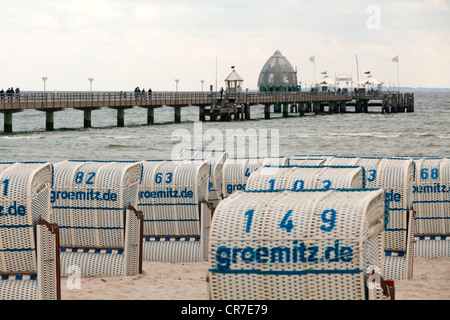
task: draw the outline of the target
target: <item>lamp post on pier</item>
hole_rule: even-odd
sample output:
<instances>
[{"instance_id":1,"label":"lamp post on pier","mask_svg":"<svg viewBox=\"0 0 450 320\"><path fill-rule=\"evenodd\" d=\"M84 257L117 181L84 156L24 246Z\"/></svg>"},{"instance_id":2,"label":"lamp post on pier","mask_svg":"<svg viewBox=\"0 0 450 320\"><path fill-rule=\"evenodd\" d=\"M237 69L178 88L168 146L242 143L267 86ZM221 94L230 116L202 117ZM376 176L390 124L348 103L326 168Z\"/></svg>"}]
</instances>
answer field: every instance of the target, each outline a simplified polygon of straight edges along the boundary
<instances>
[{"instance_id":1,"label":"lamp post on pier","mask_svg":"<svg viewBox=\"0 0 450 320\"><path fill-rule=\"evenodd\" d=\"M203 85L205 80L201 80L202 86L202 93L203 91Z\"/></svg>"},{"instance_id":2,"label":"lamp post on pier","mask_svg":"<svg viewBox=\"0 0 450 320\"><path fill-rule=\"evenodd\" d=\"M178 85L179 79L175 79L176 85L176 92L178 92Z\"/></svg>"},{"instance_id":3,"label":"lamp post on pier","mask_svg":"<svg viewBox=\"0 0 450 320\"><path fill-rule=\"evenodd\" d=\"M49 78L46 76L42 76L42 79L44 83L44 93L46 90L46 80Z\"/></svg>"},{"instance_id":4,"label":"lamp post on pier","mask_svg":"<svg viewBox=\"0 0 450 320\"><path fill-rule=\"evenodd\" d=\"M90 81L90 90L92 93L92 83L94 79L95 78L90 77L90 78L87 79Z\"/></svg>"}]
</instances>

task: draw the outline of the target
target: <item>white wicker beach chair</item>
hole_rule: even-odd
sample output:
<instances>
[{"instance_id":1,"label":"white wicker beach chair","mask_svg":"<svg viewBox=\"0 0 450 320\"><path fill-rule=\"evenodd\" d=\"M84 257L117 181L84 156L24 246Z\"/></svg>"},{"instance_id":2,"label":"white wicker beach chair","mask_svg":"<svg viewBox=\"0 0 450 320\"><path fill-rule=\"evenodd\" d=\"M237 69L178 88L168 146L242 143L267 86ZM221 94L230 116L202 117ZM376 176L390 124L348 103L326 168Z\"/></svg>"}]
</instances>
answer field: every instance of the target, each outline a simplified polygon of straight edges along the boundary
<instances>
[{"instance_id":1,"label":"white wicker beach chair","mask_svg":"<svg viewBox=\"0 0 450 320\"><path fill-rule=\"evenodd\" d=\"M52 207L52 216L51 221L59 224L61 232L61 275L65 277L74 272L82 276L100 275L123 276L131 276L142 272L142 237L143 217L142 212L137 211L138 189L142 173L142 164L137 162L81 161L62 161L54 164L54 184L51 197Z\"/></svg>"},{"instance_id":2,"label":"white wicker beach chair","mask_svg":"<svg viewBox=\"0 0 450 320\"><path fill-rule=\"evenodd\" d=\"M281 166L288 165L289 159L285 157L271 157L265 158L252 157L248 158L227 158L223 168L223 176L222 197L225 198L231 195L233 192L245 189L247 181L251 174L261 167L268 165L276 165L274 166L283 165Z\"/></svg>"},{"instance_id":3,"label":"white wicker beach chair","mask_svg":"<svg viewBox=\"0 0 450 320\"><path fill-rule=\"evenodd\" d=\"M208 298L212 299L237 300L291 299L332 300L360 300L369 298L366 282L369 276L367 271L370 267L383 266L383 235L385 216L385 192L381 189L361 190L267 191L240 191L223 200L216 209L210 232L210 267L207 278ZM375 297L382 298L379 289Z\"/></svg>"},{"instance_id":4,"label":"white wicker beach chair","mask_svg":"<svg viewBox=\"0 0 450 320\"><path fill-rule=\"evenodd\" d=\"M291 165L287 166L267 166L259 169L249 177L245 190L298 190L317 189L364 188L364 168L356 166L302 166Z\"/></svg>"},{"instance_id":5,"label":"white wicker beach chair","mask_svg":"<svg viewBox=\"0 0 450 320\"><path fill-rule=\"evenodd\" d=\"M211 167L211 162L207 160L197 160L181 160L167 161L163 160L143 161L143 171L142 180L139 190L139 201L138 208L144 213L144 239L143 260L148 261L181 262L196 262L205 260L207 256L207 248L208 234L211 217L211 212L203 201L208 199Z\"/></svg>"},{"instance_id":6,"label":"white wicker beach chair","mask_svg":"<svg viewBox=\"0 0 450 320\"><path fill-rule=\"evenodd\" d=\"M209 187L209 197L207 200L212 203L215 208L222 198L222 188L223 170L223 166L227 158L227 152L220 150L212 150L190 149L185 149L179 154L178 160L184 160L195 159L199 160L203 159L211 162L210 184Z\"/></svg>"},{"instance_id":7,"label":"white wicker beach chair","mask_svg":"<svg viewBox=\"0 0 450 320\"><path fill-rule=\"evenodd\" d=\"M413 217L410 211L412 206L412 188L414 177L414 162L409 159L405 159L383 158L379 163L375 179L376 187L384 188L388 196L388 221L386 225L385 236L385 248L387 251L400 252L406 252L408 245L410 232L409 231L409 217Z\"/></svg>"},{"instance_id":8,"label":"white wicker beach chair","mask_svg":"<svg viewBox=\"0 0 450 320\"><path fill-rule=\"evenodd\" d=\"M414 216L411 211L412 203L412 187L414 175L414 164L411 159L399 158L389 158L367 157L364 158L339 156L329 160L333 165L338 164L357 165L363 167L366 173L365 186L368 188L383 188L387 194L387 209L385 229L385 245L386 255L384 272L388 280L394 280L409 279L413 276L411 267L414 254L412 233L410 229L414 224Z\"/></svg>"},{"instance_id":9,"label":"white wicker beach chair","mask_svg":"<svg viewBox=\"0 0 450 320\"><path fill-rule=\"evenodd\" d=\"M379 163L383 159L380 157L356 157L340 156L336 156L336 157L328 159L327 164L332 165L340 165L359 166L363 167L365 171L365 180L364 184L366 188L377 188L379 187L376 182L377 171Z\"/></svg>"},{"instance_id":10,"label":"white wicker beach chair","mask_svg":"<svg viewBox=\"0 0 450 320\"><path fill-rule=\"evenodd\" d=\"M0 163L0 279L0 300L57 300L61 299L59 268L59 231L57 225L48 223L47 217L50 211L50 193L53 175L53 169L51 163Z\"/></svg>"},{"instance_id":11,"label":"white wicker beach chair","mask_svg":"<svg viewBox=\"0 0 450 320\"><path fill-rule=\"evenodd\" d=\"M450 159L446 158L438 158L424 157L422 158L413 158L415 165L415 178L412 195L413 197L413 206L416 212L415 247L415 255L420 257L431 258L441 256L450 257Z\"/></svg>"}]
</instances>

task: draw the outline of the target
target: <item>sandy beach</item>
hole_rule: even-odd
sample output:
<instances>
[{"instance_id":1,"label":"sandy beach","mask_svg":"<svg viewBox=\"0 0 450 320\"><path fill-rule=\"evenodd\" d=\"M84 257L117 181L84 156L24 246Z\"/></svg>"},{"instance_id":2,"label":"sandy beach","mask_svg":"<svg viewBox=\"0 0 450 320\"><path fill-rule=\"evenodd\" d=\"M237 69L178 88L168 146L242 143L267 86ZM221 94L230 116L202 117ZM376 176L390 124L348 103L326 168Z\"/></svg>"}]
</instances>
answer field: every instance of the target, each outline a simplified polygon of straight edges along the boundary
<instances>
[{"instance_id":1,"label":"sandy beach","mask_svg":"<svg viewBox=\"0 0 450 320\"><path fill-rule=\"evenodd\" d=\"M72 284L64 277L61 283L63 300L203 300L207 299L206 290L206 274L208 267L208 262L192 263L179 263L143 262L143 274L131 277L114 277L104 276L86 277L81 279L80 288L76 289L68 289ZM434 259L414 258L413 279L407 280L395 281L396 300L450 300L450 257L439 257Z\"/></svg>"}]
</instances>

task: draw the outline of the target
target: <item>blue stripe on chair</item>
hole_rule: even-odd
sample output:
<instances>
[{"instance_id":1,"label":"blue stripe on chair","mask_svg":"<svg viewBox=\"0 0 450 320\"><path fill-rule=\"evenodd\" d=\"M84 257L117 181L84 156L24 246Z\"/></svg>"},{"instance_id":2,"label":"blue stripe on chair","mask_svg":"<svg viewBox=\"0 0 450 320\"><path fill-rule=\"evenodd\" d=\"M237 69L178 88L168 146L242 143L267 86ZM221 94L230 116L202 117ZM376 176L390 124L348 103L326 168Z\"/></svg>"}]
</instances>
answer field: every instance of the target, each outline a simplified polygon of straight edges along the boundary
<instances>
[{"instance_id":1,"label":"blue stripe on chair","mask_svg":"<svg viewBox=\"0 0 450 320\"><path fill-rule=\"evenodd\" d=\"M101 230L114 230L118 229L122 230L124 228L122 227L97 227L79 226L59 226L60 229L84 229Z\"/></svg>"},{"instance_id":2,"label":"blue stripe on chair","mask_svg":"<svg viewBox=\"0 0 450 320\"><path fill-rule=\"evenodd\" d=\"M418 236L420 237L416 237L415 240L447 240L447 236Z\"/></svg>"},{"instance_id":3,"label":"blue stripe on chair","mask_svg":"<svg viewBox=\"0 0 450 320\"><path fill-rule=\"evenodd\" d=\"M189 242L195 242L200 241L200 238L198 237L171 237L162 237L164 238L158 237L154 237L156 238L145 238L145 241L150 242L167 242L171 241L178 242L182 241Z\"/></svg>"},{"instance_id":4,"label":"blue stripe on chair","mask_svg":"<svg viewBox=\"0 0 450 320\"><path fill-rule=\"evenodd\" d=\"M430 220L445 219L450 219L450 217L417 217L414 219L419 220Z\"/></svg>"},{"instance_id":5,"label":"blue stripe on chair","mask_svg":"<svg viewBox=\"0 0 450 320\"><path fill-rule=\"evenodd\" d=\"M227 274L249 274L272 275L296 275L319 274L356 274L364 272L358 269L340 270L335 270L337 269L331 270L260 270L256 269L244 270L237 270L223 269L218 268L214 269L209 269L208 271L216 273Z\"/></svg>"},{"instance_id":6,"label":"blue stripe on chair","mask_svg":"<svg viewBox=\"0 0 450 320\"><path fill-rule=\"evenodd\" d=\"M170 222L177 221L186 222L199 221L199 219L144 219L144 222Z\"/></svg>"},{"instance_id":7,"label":"blue stripe on chair","mask_svg":"<svg viewBox=\"0 0 450 320\"><path fill-rule=\"evenodd\" d=\"M79 253L77 252L84 253L93 253L112 254L123 254L124 250L120 250L104 249L87 249L69 248L62 248L61 247L60 252L66 252Z\"/></svg>"},{"instance_id":8,"label":"blue stripe on chair","mask_svg":"<svg viewBox=\"0 0 450 320\"><path fill-rule=\"evenodd\" d=\"M37 280L37 275L2 275L0 278L0 280L6 280L4 281L15 280Z\"/></svg>"},{"instance_id":9,"label":"blue stripe on chair","mask_svg":"<svg viewBox=\"0 0 450 320\"><path fill-rule=\"evenodd\" d=\"M386 251L385 254L385 256L403 256L406 254L403 252L396 252Z\"/></svg>"},{"instance_id":10,"label":"blue stripe on chair","mask_svg":"<svg viewBox=\"0 0 450 320\"><path fill-rule=\"evenodd\" d=\"M138 206L161 206L168 205L166 206L178 205L182 206L183 205L187 205L196 206L199 204L197 203L139 203Z\"/></svg>"},{"instance_id":11,"label":"blue stripe on chair","mask_svg":"<svg viewBox=\"0 0 450 320\"><path fill-rule=\"evenodd\" d=\"M124 210L124 208L108 207L84 207L66 206L52 206L52 208L57 209L71 209L88 210Z\"/></svg>"},{"instance_id":12,"label":"blue stripe on chair","mask_svg":"<svg viewBox=\"0 0 450 320\"><path fill-rule=\"evenodd\" d=\"M32 248L8 248L6 249L0 249L0 252L20 252L33 251L36 249Z\"/></svg>"},{"instance_id":13,"label":"blue stripe on chair","mask_svg":"<svg viewBox=\"0 0 450 320\"><path fill-rule=\"evenodd\" d=\"M33 227L33 225L0 225L0 228L28 228Z\"/></svg>"},{"instance_id":14,"label":"blue stripe on chair","mask_svg":"<svg viewBox=\"0 0 450 320\"><path fill-rule=\"evenodd\" d=\"M450 200L424 200L420 201L416 200L418 201L413 201L413 203L445 203L450 202Z\"/></svg>"}]
</instances>

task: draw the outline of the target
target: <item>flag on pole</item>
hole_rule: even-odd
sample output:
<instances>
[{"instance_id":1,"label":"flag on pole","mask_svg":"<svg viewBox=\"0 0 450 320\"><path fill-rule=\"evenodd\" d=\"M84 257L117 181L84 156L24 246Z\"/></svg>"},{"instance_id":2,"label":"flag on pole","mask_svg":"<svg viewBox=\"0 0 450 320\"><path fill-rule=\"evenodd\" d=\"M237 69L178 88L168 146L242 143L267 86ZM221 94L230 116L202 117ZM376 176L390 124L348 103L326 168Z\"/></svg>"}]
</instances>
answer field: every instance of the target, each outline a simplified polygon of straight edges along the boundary
<instances>
[{"instance_id":1,"label":"flag on pole","mask_svg":"<svg viewBox=\"0 0 450 320\"><path fill-rule=\"evenodd\" d=\"M395 62L399 62L399 56L397 55L396 57L392 58L392 61Z\"/></svg>"},{"instance_id":2,"label":"flag on pole","mask_svg":"<svg viewBox=\"0 0 450 320\"><path fill-rule=\"evenodd\" d=\"M370 74L372 72L368 71L366 72L363 73L365 74Z\"/></svg>"},{"instance_id":3,"label":"flag on pole","mask_svg":"<svg viewBox=\"0 0 450 320\"><path fill-rule=\"evenodd\" d=\"M321 74L325 74L326 76L327 72L328 71L323 71L325 72L321 72Z\"/></svg>"},{"instance_id":4,"label":"flag on pole","mask_svg":"<svg viewBox=\"0 0 450 320\"><path fill-rule=\"evenodd\" d=\"M309 58L310 61L314 63L315 63L315 56L313 56Z\"/></svg>"}]
</instances>

